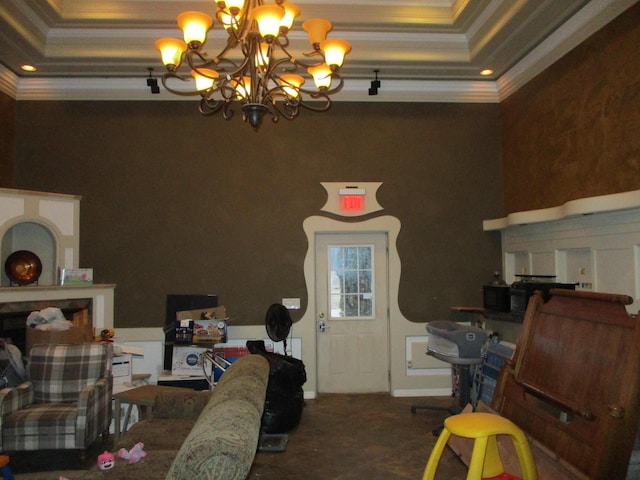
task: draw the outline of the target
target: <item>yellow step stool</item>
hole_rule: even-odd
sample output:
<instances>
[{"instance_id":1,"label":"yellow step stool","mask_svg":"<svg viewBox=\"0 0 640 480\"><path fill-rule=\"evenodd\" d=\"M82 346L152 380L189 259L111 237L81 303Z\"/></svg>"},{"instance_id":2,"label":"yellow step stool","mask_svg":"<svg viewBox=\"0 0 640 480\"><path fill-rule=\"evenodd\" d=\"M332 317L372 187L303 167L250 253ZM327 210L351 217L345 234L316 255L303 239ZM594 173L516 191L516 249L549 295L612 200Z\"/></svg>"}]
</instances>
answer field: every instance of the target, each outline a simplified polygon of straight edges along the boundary
<instances>
[{"instance_id":1,"label":"yellow step stool","mask_svg":"<svg viewBox=\"0 0 640 480\"><path fill-rule=\"evenodd\" d=\"M537 480L537 470L526 436L513 422L501 416L487 413L474 412L460 414L448 417L444 422L444 428L437 441L427 463L422 480L434 480L441 456L452 433L458 436L475 440L469 465L467 480L519 478L505 473L499 453L496 439L496 435L507 435L512 439L520 465L524 480Z\"/></svg>"}]
</instances>

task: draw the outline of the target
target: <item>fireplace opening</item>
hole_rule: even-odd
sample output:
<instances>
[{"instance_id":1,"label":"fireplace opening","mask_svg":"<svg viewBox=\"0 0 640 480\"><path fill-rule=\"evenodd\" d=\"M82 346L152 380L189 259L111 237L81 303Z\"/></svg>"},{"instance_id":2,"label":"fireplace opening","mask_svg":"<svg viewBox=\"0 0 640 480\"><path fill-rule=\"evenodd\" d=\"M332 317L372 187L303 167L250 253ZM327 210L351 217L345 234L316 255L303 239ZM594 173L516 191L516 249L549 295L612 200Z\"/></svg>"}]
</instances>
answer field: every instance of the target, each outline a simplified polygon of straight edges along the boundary
<instances>
[{"instance_id":1,"label":"fireplace opening","mask_svg":"<svg viewBox=\"0 0 640 480\"><path fill-rule=\"evenodd\" d=\"M88 325L92 325L92 298L81 298L79 299L55 300L49 300L16 302L0 303L0 337L11 339L11 343L20 349L23 355L27 355L26 348L26 340L27 318L34 311L39 311L49 307L55 307L60 309L66 319L73 322L75 326Z\"/></svg>"}]
</instances>

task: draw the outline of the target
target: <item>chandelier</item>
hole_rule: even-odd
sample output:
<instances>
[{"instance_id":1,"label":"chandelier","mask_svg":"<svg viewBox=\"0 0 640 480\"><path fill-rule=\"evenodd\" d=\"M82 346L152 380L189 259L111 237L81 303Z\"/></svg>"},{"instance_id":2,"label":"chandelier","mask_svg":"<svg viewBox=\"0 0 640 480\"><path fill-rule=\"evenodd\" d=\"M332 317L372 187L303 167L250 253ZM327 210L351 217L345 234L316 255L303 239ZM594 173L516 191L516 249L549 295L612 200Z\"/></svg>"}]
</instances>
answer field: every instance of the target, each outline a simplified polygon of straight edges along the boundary
<instances>
[{"instance_id":1,"label":"chandelier","mask_svg":"<svg viewBox=\"0 0 640 480\"><path fill-rule=\"evenodd\" d=\"M187 96L200 96L199 110L204 116L221 112L225 120L233 117L233 105L241 105L244 120L257 130L265 114L269 113L274 123L282 116L291 120L297 116L301 107L322 113L331 107L330 95L340 92L344 83L339 73L345 56L352 49L345 39L326 38L333 25L327 20L315 18L304 21L301 27L307 32L312 51L303 54L305 60L298 59L289 52L289 32L301 9L286 0L276 0L271 5L262 0L217 0L216 20L228 34L225 44L216 56L204 52L206 37L213 24L213 18L205 13L194 11L183 12L176 17L185 39L162 38L155 42L167 70L162 79L163 87L173 94ZM195 81L195 89L177 88L181 81ZM306 89L307 81L300 73L312 78L315 88Z\"/></svg>"}]
</instances>

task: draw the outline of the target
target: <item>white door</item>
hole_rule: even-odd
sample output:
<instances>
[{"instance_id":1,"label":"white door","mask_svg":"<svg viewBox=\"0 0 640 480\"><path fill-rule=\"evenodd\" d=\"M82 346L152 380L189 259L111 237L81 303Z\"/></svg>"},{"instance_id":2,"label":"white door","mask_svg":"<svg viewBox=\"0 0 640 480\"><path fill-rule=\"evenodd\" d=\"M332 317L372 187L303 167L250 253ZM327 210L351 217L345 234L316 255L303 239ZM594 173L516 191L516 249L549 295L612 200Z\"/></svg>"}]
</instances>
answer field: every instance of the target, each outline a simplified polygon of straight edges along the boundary
<instances>
[{"instance_id":1,"label":"white door","mask_svg":"<svg viewBox=\"0 0 640 480\"><path fill-rule=\"evenodd\" d=\"M322 234L316 235L316 308L318 384L318 393L356 393L389 392L389 387L388 263L387 235L383 233Z\"/></svg>"}]
</instances>

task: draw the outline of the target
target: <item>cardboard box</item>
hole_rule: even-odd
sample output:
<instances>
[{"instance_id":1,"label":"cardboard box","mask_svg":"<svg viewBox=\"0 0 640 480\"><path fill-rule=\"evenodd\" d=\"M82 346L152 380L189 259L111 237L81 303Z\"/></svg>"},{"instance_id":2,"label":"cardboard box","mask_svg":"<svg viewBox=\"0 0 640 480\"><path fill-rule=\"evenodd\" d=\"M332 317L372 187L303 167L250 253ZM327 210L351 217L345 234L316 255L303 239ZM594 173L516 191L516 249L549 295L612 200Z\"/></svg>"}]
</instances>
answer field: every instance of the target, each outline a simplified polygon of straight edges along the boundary
<instances>
[{"instance_id":1,"label":"cardboard box","mask_svg":"<svg viewBox=\"0 0 640 480\"><path fill-rule=\"evenodd\" d=\"M176 343L214 344L227 342L227 317L226 310L224 306L219 307L177 312L176 335Z\"/></svg>"},{"instance_id":2,"label":"cardboard box","mask_svg":"<svg viewBox=\"0 0 640 480\"><path fill-rule=\"evenodd\" d=\"M226 308L223 306L209 308L183 311L176 312L176 320L195 320L193 321L202 320L228 320L226 312Z\"/></svg>"},{"instance_id":3,"label":"cardboard box","mask_svg":"<svg viewBox=\"0 0 640 480\"><path fill-rule=\"evenodd\" d=\"M82 326L75 326L63 331L42 330L26 327L25 354L28 354L32 346L38 344L74 344L94 341L93 328L91 325L84 325Z\"/></svg>"},{"instance_id":4,"label":"cardboard box","mask_svg":"<svg viewBox=\"0 0 640 480\"><path fill-rule=\"evenodd\" d=\"M226 359L236 359L251 354L246 346L238 345L216 345L214 348L214 353Z\"/></svg>"},{"instance_id":5,"label":"cardboard box","mask_svg":"<svg viewBox=\"0 0 640 480\"><path fill-rule=\"evenodd\" d=\"M225 343L227 340L227 324L226 320L199 320L194 322L192 343L201 344L212 344Z\"/></svg>"},{"instance_id":6,"label":"cardboard box","mask_svg":"<svg viewBox=\"0 0 640 480\"><path fill-rule=\"evenodd\" d=\"M91 320L89 317L89 313L88 309L83 309L76 312L72 314L72 322L74 326L82 326L91 325Z\"/></svg>"},{"instance_id":7,"label":"cardboard box","mask_svg":"<svg viewBox=\"0 0 640 480\"><path fill-rule=\"evenodd\" d=\"M176 320L175 325L175 344L189 344L193 343L194 320Z\"/></svg>"},{"instance_id":8,"label":"cardboard box","mask_svg":"<svg viewBox=\"0 0 640 480\"><path fill-rule=\"evenodd\" d=\"M113 385L123 384L132 384L132 356L129 354L123 354L121 355L114 355L112 363Z\"/></svg>"},{"instance_id":9,"label":"cardboard box","mask_svg":"<svg viewBox=\"0 0 640 480\"><path fill-rule=\"evenodd\" d=\"M76 268L78 269L60 268L59 271L59 277L60 285L64 286L71 285L88 285L93 284L93 268Z\"/></svg>"},{"instance_id":10,"label":"cardboard box","mask_svg":"<svg viewBox=\"0 0 640 480\"><path fill-rule=\"evenodd\" d=\"M172 366L171 375L182 376L204 376L203 365L204 360L203 357L206 347L188 346L173 346Z\"/></svg>"}]
</instances>

